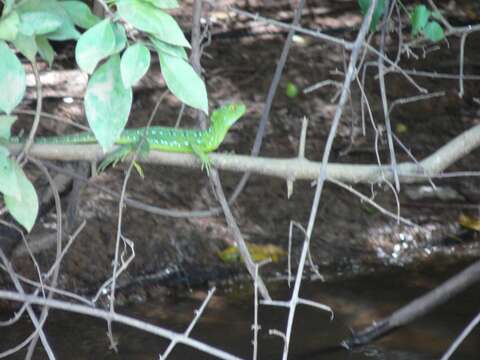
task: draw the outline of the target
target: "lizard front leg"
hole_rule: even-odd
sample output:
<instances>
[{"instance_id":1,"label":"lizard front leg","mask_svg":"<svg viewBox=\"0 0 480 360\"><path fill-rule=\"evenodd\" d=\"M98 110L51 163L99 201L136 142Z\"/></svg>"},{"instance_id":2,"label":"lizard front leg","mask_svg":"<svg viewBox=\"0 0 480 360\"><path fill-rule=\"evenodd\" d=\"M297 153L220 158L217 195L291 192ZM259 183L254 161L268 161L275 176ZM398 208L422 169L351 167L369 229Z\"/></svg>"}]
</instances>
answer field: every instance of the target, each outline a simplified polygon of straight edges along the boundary
<instances>
[{"instance_id":1,"label":"lizard front leg","mask_svg":"<svg viewBox=\"0 0 480 360\"><path fill-rule=\"evenodd\" d=\"M209 157L205 151L199 146L196 144L191 144L192 151L200 160L202 163L201 169L203 170L205 168L206 171L208 176L210 176L211 161Z\"/></svg>"}]
</instances>

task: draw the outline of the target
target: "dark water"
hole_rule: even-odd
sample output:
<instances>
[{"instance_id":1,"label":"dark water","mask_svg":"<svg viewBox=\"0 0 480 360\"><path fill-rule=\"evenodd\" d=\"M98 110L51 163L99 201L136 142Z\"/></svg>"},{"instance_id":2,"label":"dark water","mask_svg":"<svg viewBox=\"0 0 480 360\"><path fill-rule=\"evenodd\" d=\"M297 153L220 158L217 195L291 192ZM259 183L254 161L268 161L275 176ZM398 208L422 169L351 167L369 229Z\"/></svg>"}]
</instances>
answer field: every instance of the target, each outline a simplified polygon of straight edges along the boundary
<instances>
[{"instance_id":1,"label":"dark water","mask_svg":"<svg viewBox=\"0 0 480 360\"><path fill-rule=\"evenodd\" d=\"M302 297L327 304L335 310L335 319L331 322L328 314L303 306L297 308L290 359L316 359L335 360L339 359L408 360L438 359L471 318L480 310L480 286L477 285L438 308L432 313L368 346L350 351L339 349L338 344L350 334L350 328L358 329L390 313L407 302L424 293L460 269L450 269L432 274L428 269L379 272L364 276L324 283L318 282L307 283L302 292ZM114 325L114 333L119 342L119 354L109 351L105 322L53 311L47 327L47 333L58 359L158 359L158 354L165 349L167 342L156 337L118 325ZM228 351L243 358L251 358L252 297L249 289L240 287L217 292L201 320L193 331L193 337ZM183 331L206 294L202 291L194 291L180 298L170 299L165 302L154 302L117 310L122 313L139 317L172 330ZM261 306L260 311L259 359L281 359L282 342L280 338L268 335L268 328L283 330L287 315L286 310ZM480 329L475 329L451 359L480 360ZM0 328L0 345L2 350L21 341L32 328L26 321L13 328ZM168 359L213 359L211 357L179 345ZM276 299L287 299L288 289L283 282L269 285L274 289L273 294ZM20 352L9 359L23 359L26 353ZM47 358L38 350L34 359Z\"/></svg>"}]
</instances>

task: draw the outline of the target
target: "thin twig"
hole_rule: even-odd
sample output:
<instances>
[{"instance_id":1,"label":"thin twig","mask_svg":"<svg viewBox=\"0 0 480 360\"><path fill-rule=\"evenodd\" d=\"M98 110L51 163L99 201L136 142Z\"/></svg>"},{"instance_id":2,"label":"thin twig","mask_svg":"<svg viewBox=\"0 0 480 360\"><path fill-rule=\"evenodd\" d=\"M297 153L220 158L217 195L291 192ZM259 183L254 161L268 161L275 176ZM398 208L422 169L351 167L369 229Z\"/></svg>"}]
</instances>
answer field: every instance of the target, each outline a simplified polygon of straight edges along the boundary
<instances>
[{"instance_id":1,"label":"thin twig","mask_svg":"<svg viewBox=\"0 0 480 360\"><path fill-rule=\"evenodd\" d=\"M323 188L327 175L327 166L334 140L343 110L344 106L348 99L351 84L355 77L356 69L356 63L368 31L377 2L377 0L373 0L370 4L370 7L365 17L353 47L341 94L323 153L322 163L317 181L316 189L312 205L305 238L301 254L293 291L291 297L291 301L285 334L285 340L283 354L283 360L287 360L296 307L298 301L300 288L311 237L314 227Z\"/></svg>"},{"instance_id":2,"label":"thin twig","mask_svg":"<svg viewBox=\"0 0 480 360\"><path fill-rule=\"evenodd\" d=\"M18 163L22 162L25 155L27 155L30 149L33 144L34 140L39 124L41 116L42 110L43 98L42 85L38 69L36 62L32 64L33 73L35 78L36 92L37 99L36 100L36 107L34 119L32 126L30 130L29 135L25 143L22 151L18 157Z\"/></svg>"},{"instance_id":3,"label":"thin twig","mask_svg":"<svg viewBox=\"0 0 480 360\"><path fill-rule=\"evenodd\" d=\"M255 265L249 251L245 241L231 210L228 202L225 196L218 172L214 167L210 172L209 179L215 194L220 204L229 228L233 235L243 261L253 280L255 277ZM195 0L194 9L194 17L193 30L200 38L200 22L201 0ZM196 39L195 41L198 46L192 47L192 53L191 57L197 62L197 67L195 69L199 76L201 76L200 61L201 54L200 51L200 40ZM259 291L265 299L271 299L267 288L261 277L258 277ZM201 122L202 127L205 128L205 123ZM242 177L244 178L248 178L247 174ZM236 188L241 188L240 183Z\"/></svg>"},{"instance_id":4,"label":"thin twig","mask_svg":"<svg viewBox=\"0 0 480 360\"><path fill-rule=\"evenodd\" d=\"M388 103L386 90L385 83L385 69L384 65L385 51L385 40L387 33L387 29L389 21L387 17L384 22L381 30L380 45L380 51L381 56L378 57L378 67L380 90L381 97L385 123L386 128L387 132L387 137L390 154L390 159L393 176L395 184L396 191L399 192L400 190L400 183L398 173L397 163L393 140L392 133L391 123L388 109ZM390 0L385 0L385 6L387 9L390 8Z\"/></svg>"},{"instance_id":5,"label":"thin twig","mask_svg":"<svg viewBox=\"0 0 480 360\"><path fill-rule=\"evenodd\" d=\"M47 168L39 161L29 156L28 160L38 167L39 169L47 179L54 198L56 213L56 253L55 260L60 259L62 255L62 210L60 196L56 185ZM57 285L60 272L60 262L55 261L52 270L50 284L54 289ZM38 340L38 335L31 342L25 359L28 360L32 358L35 350L36 344ZM48 306L45 306L42 310L40 318L40 322L43 323L48 316L49 310ZM52 299L54 295L54 292L49 292L47 299Z\"/></svg>"},{"instance_id":6,"label":"thin twig","mask_svg":"<svg viewBox=\"0 0 480 360\"><path fill-rule=\"evenodd\" d=\"M112 314L108 311L100 309L53 299L46 299L35 296L26 295L11 291L4 290L0 290L0 298L13 301L22 302L26 302L30 304L35 304L75 313L86 315L92 317L113 321L134 328L180 343L184 344L203 352L226 360L241 360L241 358L233 355L204 343L186 336L143 321L141 320L116 313Z\"/></svg>"},{"instance_id":7,"label":"thin twig","mask_svg":"<svg viewBox=\"0 0 480 360\"><path fill-rule=\"evenodd\" d=\"M41 112L40 115L41 118L46 118L63 123L64 123L77 128L83 131L91 131L88 127L78 123L65 117L59 116L44 112ZM17 114L21 114L30 115L36 116L37 112L37 111L18 109L20 110L14 110L13 112Z\"/></svg>"},{"instance_id":8,"label":"thin twig","mask_svg":"<svg viewBox=\"0 0 480 360\"><path fill-rule=\"evenodd\" d=\"M159 98L153 110L146 126L142 137L136 148L132 157L123 182L118 209L117 232L115 246L115 252L113 266L112 280L110 290L109 307L111 316L115 313L115 294L116 280L118 276L117 271L123 271L126 267L128 263L132 260L134 255L129 259L121 269L118 269L118 264L120 253L119 249L122 238L122 232L124 201L127 187L129 179L137 158L142 147L146 140L146 134L154 118L163 99L166 96L167 92L166 90ZM117 351L116 346L116 342L114 341L111 326L111 321L107 321L108 329L108 335L111 343L111 347ZM133 251L133 242L131 242L131 248Z\"/></svg>"},{"instance_id":9,"label":"thin twig","mask_svg":"<svg viewBox=\"0 0 480 360\"><path fill-rule=\"evenodd\" d=\"M0 357L5 357L18 351L29 343L31 344L36 343L37 336L39 337L46 352L49 359L54 360L55 356L51 347L46 337L45 333L43 329L43 325L46 319L43 315L43 312L39 320L37 316L30 305L26 305L26 310L31 320L35 327L35 331L27 338L28 342L24 341L17 346L1 353ZM0 247L0 258L4 265L12 281L20 296L26 296L25 292L18 279L15 272L12 267L10 263L4 253ZM42 309L48 309L47 305Z\"/></svg>"},{"instance_id":10,"label":"thin twig","mask_svg":"<svg viewBox=\"0 0 480 360\"><path fill-rule=\"evenodd\" d=\"M331 180L331 182L344 189L350 192L361 199L362 201L366 202L373 207L383 214L389 217L406 225L416 227L418 228L420 226L405 218L401 217L398 213L398 206L397 209L397 213L394 213L384 208L374 201L358 191L354 189L354 188L336 180Z\"/></svg>"},{"instance_id":11,"label":"thin twig","mask_svg":"<svg viewBox=\"0 0 480 360\"><path fill-rule=\"evenodd\" d=\"M210 291L209 289L207 296L203 302L200 308L194 312L195 314L194 318L190 323L187 329L185 330L184 335L187 337L189 337L192 330L199 320L215 292L217 288L213 287ZM168 347L163 354L159 356L159 360L165 360L174 348L177 343L176 341L171 341Z\"/></svg>"},{"instance_id":12,"label":"thin twig","mask_svg":"<svg viewBox=\"0 0 480 360\"><path fill-rule=\"evenodd\" d=\"M293 39L296 29L299 25L303 9L305 4L305 0L300 0L296 9L293 20L283 47L282 52L276 66L274 74L270 85L258 128L253 146L251 152L251 156L257 156L260 151L268 122L273 101L275 97L288 56L291 47L293 43ZM245 187L251 174L249 172L245 172L232 193L228 202L231 203L238 197ZM243 14L243 12L234 8L233 10Z\"/></svg>"},{"instance_id":13,"label":"thin twig","mask_svg":"<svg viewBox=\"0 0 480 360\"><path fill-rule=\"evenodd\" d=\"M455 340L451 345L447 351L442 357L441 360L448 360L465 339L471 332L480 322L480 313L475 316L475 317L467 326Z\"/></svg>"},{"instance_id":14,"label":"thin twig","mask_svg":"<svg viewBox=\"0 0 480 360\"><path fill-rule=\"evenodd\" d=\"M213 185L215 193L224 213L225 218L234 238L243 261L253 280L255 277L255 264L251 256L245 241L233 215L229 206L226 198L216 169L212 169L210 175L210 180ZM271 299L267 288L262 278L259 275L257 278L259 291L264 299Z\"/></svg>"}]
</instances>

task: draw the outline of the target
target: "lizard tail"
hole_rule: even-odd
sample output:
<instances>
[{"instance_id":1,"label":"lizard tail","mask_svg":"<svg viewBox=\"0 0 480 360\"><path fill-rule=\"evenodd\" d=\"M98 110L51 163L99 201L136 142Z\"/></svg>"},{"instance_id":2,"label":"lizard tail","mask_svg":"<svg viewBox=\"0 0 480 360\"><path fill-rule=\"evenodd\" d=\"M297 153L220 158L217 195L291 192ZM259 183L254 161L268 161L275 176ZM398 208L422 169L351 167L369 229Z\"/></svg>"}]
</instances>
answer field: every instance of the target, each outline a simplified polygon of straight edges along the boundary
<instances>
[{"instance_id":1,"label":"lizard tail","mask_svg":"<svg viewBox=\"0 0 480 360\"><path fill-rule=\"evenodd\" d=\"M81 133L74 134L61 136L47 137L36 137L34 143L39 144L77 144L96 143L96 139L93 133L85 132ZM8 142L15 143L24 143L26 139L23 137L11 137Z\"/></svg>"}]
</instances>

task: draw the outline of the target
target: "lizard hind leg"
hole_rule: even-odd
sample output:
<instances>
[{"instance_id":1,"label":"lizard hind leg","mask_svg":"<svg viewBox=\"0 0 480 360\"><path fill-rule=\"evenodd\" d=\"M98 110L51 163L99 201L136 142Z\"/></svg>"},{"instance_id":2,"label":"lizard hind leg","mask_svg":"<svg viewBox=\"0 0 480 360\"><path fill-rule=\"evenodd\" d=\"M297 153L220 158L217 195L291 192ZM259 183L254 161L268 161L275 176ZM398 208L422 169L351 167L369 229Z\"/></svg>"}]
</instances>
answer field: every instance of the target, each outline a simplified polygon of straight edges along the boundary
<instances>
[{"instance_id":1,"label":"lizard hind leg","mask_svg":"<svg viewBox=\"0 0 480 360\"><path fill-rule=\"evenodd\" d=\"M106 155L106 156L102 161L99 166L98 171L102 173L105 169L111 165L114 167L118 164L118 162L124 161L126 157L134 151L134 146L131 144L124 144L115 149L114 151Z\"/></svg>"},{"instance_id":2,"label":"lizard hind leg","mask_svg":"<svg viewBox=\"0 0 480 360\"><path fill-rule=\"evenodd\" d=\"M117 149L107 155L104 160L100 163L99 168L99 172L104 171L107 167L111 165L114 167L119 163L117 162L122 162L129 156L138 151L139 157L141 158L146 156L150 150L150 147L147 141L141 142L143 143L138 142L125 144L120 145ZM138 163L134 162L135 168L143 179L143 171Z\"/></svg>"}]
</instances>

